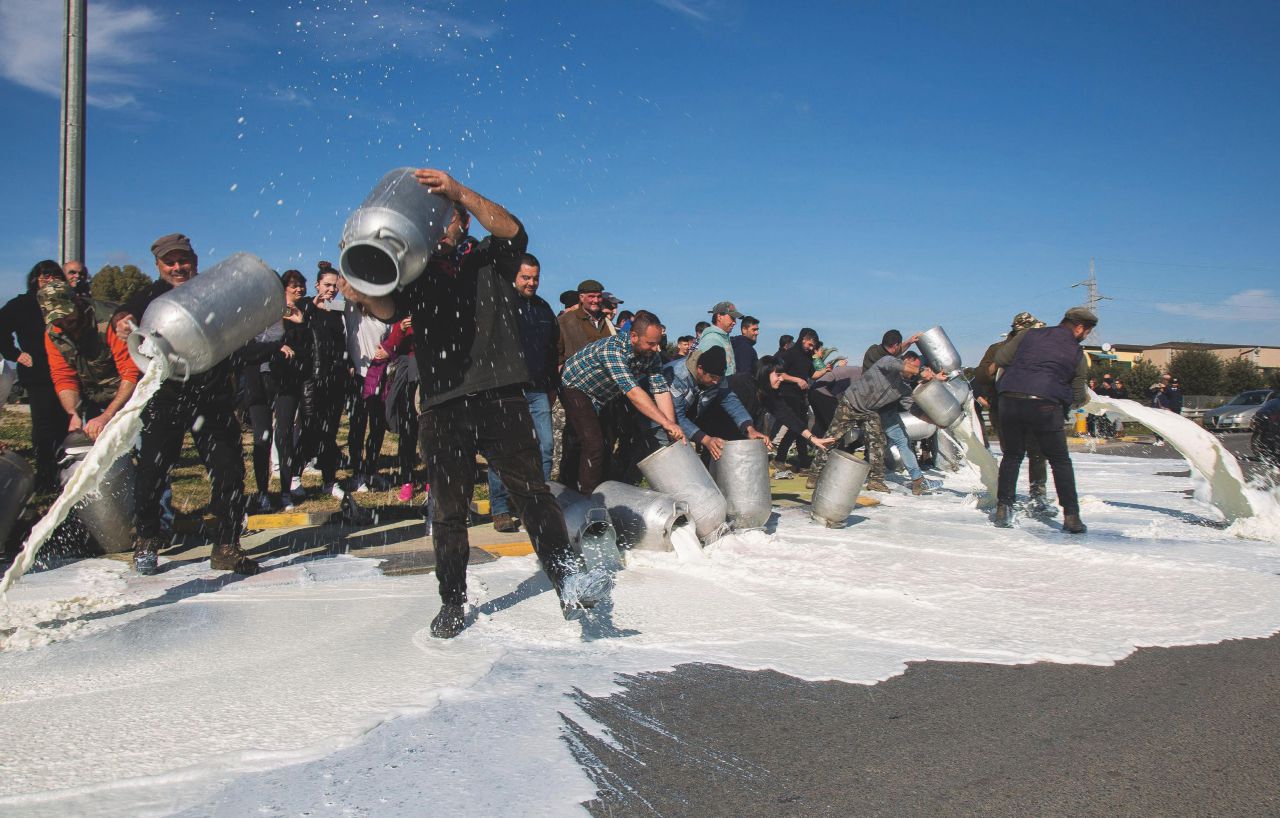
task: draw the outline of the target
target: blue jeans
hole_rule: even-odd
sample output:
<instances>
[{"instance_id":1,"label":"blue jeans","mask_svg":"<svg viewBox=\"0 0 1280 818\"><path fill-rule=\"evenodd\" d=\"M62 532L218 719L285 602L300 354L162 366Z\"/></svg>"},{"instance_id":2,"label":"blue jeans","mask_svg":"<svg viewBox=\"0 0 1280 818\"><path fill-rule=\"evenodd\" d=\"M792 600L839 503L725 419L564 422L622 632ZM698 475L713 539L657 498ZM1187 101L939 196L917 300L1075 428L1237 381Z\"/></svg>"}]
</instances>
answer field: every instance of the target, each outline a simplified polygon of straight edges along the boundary
<instances>
[{"instance_id":1,"label":"blue jeans","mask_svg":"<svg viewBox=\"0 0 1280 818\"><path fill-rule=\"evenodd\" d=\"M527 401L541 455L542 470L545 480L550 480L554 447L551 406L547 391L525 391L525 397ZM488 471L488 480L491 515L510 513L508 492L494 471L491 467Z\"/></svg>"},{"instance_id":2,"label":"blue jeans","mask_svg":"<svg viewBox=\"0 0 1280 818\"><path fill-rule=\"evenodd\" d=\"M907 434L896 413L882 415L883 432L886 439L896 447L907 469L909 477L913 480L923 476Z\"/></svg>"}]
</instances>

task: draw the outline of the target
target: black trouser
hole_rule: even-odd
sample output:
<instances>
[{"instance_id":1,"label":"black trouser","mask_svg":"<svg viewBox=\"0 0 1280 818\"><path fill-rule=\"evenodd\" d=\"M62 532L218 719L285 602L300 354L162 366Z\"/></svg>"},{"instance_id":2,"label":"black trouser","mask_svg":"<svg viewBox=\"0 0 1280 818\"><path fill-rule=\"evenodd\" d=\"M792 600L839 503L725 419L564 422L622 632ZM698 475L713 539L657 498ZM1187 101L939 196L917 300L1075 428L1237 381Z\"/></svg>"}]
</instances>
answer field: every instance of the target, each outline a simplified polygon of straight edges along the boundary
<instances>
[{"instance_id":1,"label":"black trouser","mask_svg":"<svg viewBox=\"0 0 1280 818\"><path fill-rule=\"evenodd\" d=\"M309 381L304 384L299 412L301 433L296 460L291 463L290 483L294 474L299 474L306 463L315 457L325 483L335 482L339 454L336 439L346 395L341 380Z\"/></svg>"},{"instance_id":2,"label":"black trouser","mask_svg":"<svg viewBox=\"0 0 1280 818\"><path fill-rule=\"evenodd\" d=\"M270 454L273 438L273 425L272 408L276 391L275 381L269 373L260 373L264 403L250 403L247 408L252 434L252 461L255 483L259 494L264 495L268 492L270 477Z\"/></svg>"},{"instance_id":3,"label":"black trouser","mask_svg":"<svg viewBox=\"0 0 1280 818\"><path fill-rule=\"evenodd\" d=\"M541 455L522 388L511 387L459 398L425 410L420 419L420 440L422 456L427 463L435 504L433 540L440 594L444 604L464 604L469 545L466 527L468 508L476 476L476 451L482 452L509 492L514 511L524 523L544 571L558 589L566 575L583 569L582 558L571 550L563 516L543 477Z\"/></svg>"},{"instance_id":4,"label":"black trouser","mask_svg":"<svg viewBox=\"0 0 1280 818\"><path fill-rule=\"evenodd\" d=\"M398 398L400 405L397 413L398 421L398 457L400 484L414 483L414 471L418 462L417 444L419 433L419 423L415 400L415 396L418 390L418 382L413 382L405 387Z\"/></svg>"},{"instance_id":5,"label":"black trouser","mask_svg":"<svg viewBox=\"0 0 1280 818\"><path fill-rule=\"evenodd\" d=\"M232 395L223 396L189 392L171 393L162 388L150 402L144 412L135 489L135 511L136 531L138 538L153 538L159 536L161 525L161 500L171 471L180 458L185 435L190 430L195 446L211 480L211 496L208 511L215 519L214 543L238 544L243 502L244 469L240 425L235 415Z\"/></svg>"},{"instance_id":6,"label":"black trouser","mask_svg":"<svg viewBox=\"0 0 1280 818\"><path fill-rule=\"evenodd\" d=\"M798 466L803 467L808 464L811 458L808 451L808 447L802 436L806 428L794 429L788 427L787 432L779 445L776 460L780 463L785 459L792 444L796 445L796 462ZM803 393L793 392L783 392L780 388L779 397L792 411L801 420L807 419L808 413L808 401Z\"/></svg>"},{"instance_id":7,"label":"black trouser","mask_svg":"<svg viewBox=\"0 0 1280 818\"><path fill-rule=\"evenodd\" d=\"M299 441L295 439L295 434L301 397L300 393L288 393L282 392L276 396L274 403L275 442L282 492L289 492L294 474L294 453L297 449Z\"/></svg>"},{"instance_id":8,"label":"black trouser","mask_svg":"<svg viewBox=\"0 0 1280 818\"><path fill-rule=\"evenodd\" d=\"M362 398L363 378L356 378L355 393L349 418L348 442L350 454L352 472L358 482L362 476L373 476L377 471L379 458L386 430L385 405L380 395L374 395L367 398Z\"/></svg>"},{"instance_id":9,"label":"black trouser","mask_svg":"<svg viewBox=\"0 0 1280 818\"><path fill-rule=\"evenodd\" d=\"M1046 487L1048 471L1046 458L1042 452L1038 441L1033 437L1024 437L1028 464L1028 475L1031 493L1035 495L1044 495ZM999 396L996 396L988 408L992 430L999 442L1001 436Z\"/></svg>"},{"instance_id":10,"label":"black trouser","mask_svg":"<svg viewBox=\"0 0 1280 818\"><path fill-rule=\"evenodd\" d=\"M31 422L31 435L36 471L36 486L44 491L58 486L58 474L57 465L58 453L68 433L69 417L62 407L52 383L22 383L28 397Z\"/></svg>"},{"instance_id":11,"label":"black trouser","mask_svg":"<svg viewBox=\"0 0 1280 818\"><path fill-rule=\"evenodd\" d=\"M1065 514L1079 514L1079 506L1074 479L1074 473L1066 442L1062 405L1045 400L1001 396L999 402L1000 439L1002 448L997 497L999 503L1012 504L1016 495L1016 484L1022 461L1032 441L1036 443L1051 467L1059 502Z\"/></svg>"}]
</instances>

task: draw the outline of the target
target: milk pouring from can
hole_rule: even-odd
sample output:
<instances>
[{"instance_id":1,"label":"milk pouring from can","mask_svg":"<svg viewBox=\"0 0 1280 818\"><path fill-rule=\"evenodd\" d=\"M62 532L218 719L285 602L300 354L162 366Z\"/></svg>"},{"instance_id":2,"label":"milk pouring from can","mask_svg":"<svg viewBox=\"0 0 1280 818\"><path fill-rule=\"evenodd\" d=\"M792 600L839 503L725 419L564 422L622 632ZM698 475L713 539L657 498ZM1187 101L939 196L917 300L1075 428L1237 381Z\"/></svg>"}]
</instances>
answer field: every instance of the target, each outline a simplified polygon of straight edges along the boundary
<instances>
[{"instance_id":1,"label":"milk pouring from can","mask_svg":"<svg viewBox=\"0 0 1280 818\"><path fill-rule=\"evenodd\" d=\"M168 359L171 378L185 381L192 375L208 371L272 324L281 320L285 301L280 279L259 257L240 251L152 301L135 330L128 336L127 343L133 360L145 371L152 355Z\"/></svg>"},{"instance_id":2,"label":"milk pouring from can","mask_svg":"<svg viewBox=\"0 0 1280 818\"><path fill-rule=\"evenodd\" d=\"M348 219L343 229L339 265L343 275L356 290L371 296L386 295L410 283L420 276L454 214L454 205L448 199L430 192L416 180L414 168L402 167L387 173Z\"/></svg>"}]
</instances>

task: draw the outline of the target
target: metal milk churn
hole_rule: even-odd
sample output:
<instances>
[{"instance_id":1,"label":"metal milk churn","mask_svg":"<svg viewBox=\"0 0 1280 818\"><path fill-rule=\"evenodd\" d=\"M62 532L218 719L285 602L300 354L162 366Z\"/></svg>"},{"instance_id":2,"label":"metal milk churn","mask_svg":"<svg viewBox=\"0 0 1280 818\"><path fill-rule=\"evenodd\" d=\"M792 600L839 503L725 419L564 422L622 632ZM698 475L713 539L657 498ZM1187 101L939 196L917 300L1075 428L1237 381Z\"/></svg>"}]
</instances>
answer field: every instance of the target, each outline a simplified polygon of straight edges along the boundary
<instances>
[{"instance_id":1,"label":"metal milk churn","mask_svg":"<svg viewBox=\"0 0 1280 818\"><path fill-rule=\"evenodd\" d=\"M208 371L272 324L281 320L285 301L280 279L259 257L240 251L154 300L147 308L139 327L130 334L127 341L131 355L140 368L146 369L152 357L163 357L170 362L170 379L186 380L192 375Z\"/></svg>"},{"instance_id":2,"label":"metal milk churn","mask_svg":"<svg viewBox=\"0 0 1280 818\"><path fill-rule=\"evenodd\" d=\"M355 289L370 296L382 296L409 284L421 274L454 214L454 204L443 197L431 193L416 180L414 168L402 167L387 173L346 221L343 229L339 264L342 274Z\"/></svg>"},{"instance_id":3,"label":"metal milk churn","mask_svg":"<svg viewBox=\"0 0 1280 818\"><path fill-rule=\"evenodd\" d=\"M12 451L0 452L0 547L6 542L13 525L34 493L35 477L32 468L24 458Z\"/></svg>"},{"instance_id":4,"label":"metal milk churn","mask_svg":"<svg viewBox=\"0 0 1280 818\"><path fill-rule=\"evenodd\" d=\"M768 451L761 440L735 440L725 442L720 458L711 461L710 473L727 501L727 520L735 530L763 529L771 516L772 506Z\"/></svg>"},{"instance_id":5,"label":"metal milk churn","mask_svg":"<svg viewBox=\"0 0 1280 818\"><path fill-rule=\"evenodd\" d=\"M950 377L962 371L961 357L941 326L936 326L920 334L917 343L926 362L935 372L941 372Z\"/></svg>"}]
</instances>

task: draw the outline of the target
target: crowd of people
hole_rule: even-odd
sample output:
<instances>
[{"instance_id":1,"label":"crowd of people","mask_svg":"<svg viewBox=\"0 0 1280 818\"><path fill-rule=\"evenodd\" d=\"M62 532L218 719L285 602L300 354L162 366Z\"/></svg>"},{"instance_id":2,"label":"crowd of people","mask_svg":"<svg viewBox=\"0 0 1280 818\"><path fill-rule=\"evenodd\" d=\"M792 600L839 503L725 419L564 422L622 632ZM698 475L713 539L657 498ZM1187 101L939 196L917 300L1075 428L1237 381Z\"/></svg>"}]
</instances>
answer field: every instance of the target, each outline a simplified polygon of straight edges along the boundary
<instances>
[{"instance_id":1,"label":"crowd of people","mask_svg":"<svg viewBox=\"0 0 1280 818\"><path fill-rule=\"evenodd\" d=\"M854 367L809 326L781 336L776 350L759 354L761 322L726 299L709 307L708 320L671 342L660 317L648 309L618 311L623 301L592 278L559 295L557 311L540 294L541 268L522 223L507 210L439 170L418 170L418 182L453 203L453 217L421 275L392 296L368 296L325 260L310 277L292 268L279 275L286 300L282 318L217 366L186 380L166 380L146 408L136 458L134 566L142 574L157 571L168 479L189 433L211 482L213 568L252 575L260 566L239 547L242 512L291 508L305 497L302 471L312 465L321 474L322 492L336 496L398 486L403 503L430 493L441 608L430 628L436 637L449 638L465 628L468 509L481 453L488 466L491 512L498 531L525 529L567 612L591 607L608 595L610 580L574 552L548 481L554 479L589 496L603 480L638 481L638 462L665 444L687 441L707 460L720 457L727 440L758 439L772 451L777 470L804 473L811 488L833 446L862 447L871 469L865 490L886 493L886 447L898 453L912 495L927 495L941 484L923 474L932 450L908 439L902 417L917 383L954 374L932 371L899 330L886 330ZM192 239L172 232L151 245L159 279L120 306L91 299L82 263L42 261L30 271L27 290L0 310L0 353L16 363L31 406L33 451L40 488L56 486L56 453L72 432L94 439L131 396L141 374L126 345L150 303L199 274ZM1083 403L1085 365L1079 342L1098 319L1078 308L1050 328L1025 313L1015 317L1008 339L990 348L975 372L973 392L1004 444L996 525L1008 525L1021 460L1029 455L1032 499L1045 497L1046 463L1052 468L1067 531L1083 531L1062 425L1065 408ZM242 434L250 429L254 496L247 503ZM385 473L380 452L388 430L398 438L393 475ZM488 235L481 241L469 233L473 219ZM348 432L344 452L338 442L344 416Z\"/></svg>"}]
</instances>

